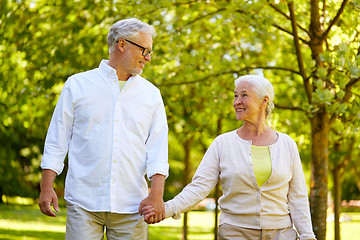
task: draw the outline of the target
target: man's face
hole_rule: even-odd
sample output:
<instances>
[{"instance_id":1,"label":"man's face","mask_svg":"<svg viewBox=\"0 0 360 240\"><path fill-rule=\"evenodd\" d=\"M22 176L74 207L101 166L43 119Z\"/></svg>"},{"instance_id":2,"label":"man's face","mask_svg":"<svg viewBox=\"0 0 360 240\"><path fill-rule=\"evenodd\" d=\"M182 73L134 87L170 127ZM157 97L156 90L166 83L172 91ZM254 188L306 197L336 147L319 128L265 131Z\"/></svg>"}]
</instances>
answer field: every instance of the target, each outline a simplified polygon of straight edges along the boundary
<instances>
[{"instance_id":1,"label":"man's face","mask_svg":"<svg viewBox=\"0 0 360 240\"><path fill-rule=\"evenodd\" d=\"M147 33L139 33L138 35L130 39L127 39L134 43L126 42L125 40L127 46L126 47L125 56L124 60L123 65L128 74L132 75L136 75L141 74L144 67L147 62L151 61L151 57L150 55L144 56L142 55L143 51L143 48L137 46L132 43L139 45L150 50L152 50L152 38L151 34Z\"/></svg>"}]
</instances>

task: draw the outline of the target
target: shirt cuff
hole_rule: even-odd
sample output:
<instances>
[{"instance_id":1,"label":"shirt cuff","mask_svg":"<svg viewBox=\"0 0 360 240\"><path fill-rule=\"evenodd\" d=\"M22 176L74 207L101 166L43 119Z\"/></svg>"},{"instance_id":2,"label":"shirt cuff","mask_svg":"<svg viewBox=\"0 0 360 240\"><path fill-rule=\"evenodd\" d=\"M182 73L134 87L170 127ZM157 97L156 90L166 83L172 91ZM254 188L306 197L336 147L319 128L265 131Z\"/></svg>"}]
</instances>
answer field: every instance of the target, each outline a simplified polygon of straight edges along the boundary
<instances>
[{"instance_id":1,"label":"shirt cuff","mask_svg":"<svg viewBox=\"0 0 360 240\"><path fill-rule=\"evenodd\" d=\"M173 201L174 200L170 200L166 202L165 203L165 218L167 218L172 217L172 218L177 220L181 218L181 212L180 210L176 208L176 206Z\"/></svg>"},{"instance_id":2,"label":"shirt cuff","mask_svg":"<svg viewBox=\"0 0 360 240\"><path fill-rule=\"evenodd\" d=\"M306 234L301 234L300 236L300 240L316 240L315 235L313 234L308 233Z\"/></svg>"},{"instance_id":3,"label":"shirt cuff","mask_svg":"<svg viewBox=\"0 0 360 240\"><path fill-rule=\"evenodd\" d=\"M155 166L150 167L152 168L148 168L147 173L148 179L151 180L152 176L154 176L156 174L160 174L165 176L165 180L168 177L169 173L169 164L167 163L165 164L158 164Z\"/></svg>"},{"instance_id":4,"label":"shirt cuff","mask_svg":"<svg viewBox=\"0 0 360 240\"><path fill-rule=\"evenodd\" d=\"M58 176L62 172L64 167L64 163L62 161L58 161L43 157L41 163L41 168L44 169L49 169L54 171Z\"/></svg>"}]
</instances>

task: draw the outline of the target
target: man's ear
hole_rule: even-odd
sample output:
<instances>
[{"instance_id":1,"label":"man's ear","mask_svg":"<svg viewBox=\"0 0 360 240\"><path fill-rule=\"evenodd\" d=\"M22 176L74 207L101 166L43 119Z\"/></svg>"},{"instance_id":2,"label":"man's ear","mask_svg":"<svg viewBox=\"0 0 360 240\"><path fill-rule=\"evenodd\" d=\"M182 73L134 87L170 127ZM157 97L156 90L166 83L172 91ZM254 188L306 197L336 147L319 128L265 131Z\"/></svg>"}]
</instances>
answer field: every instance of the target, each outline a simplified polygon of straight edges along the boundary
<instances>
[{"instance_id":1,"label":"man's ear","mask_svg":"<svg viewBox=\"0 0 360 240\"><path fill-rule=\"evenodd\" d=\"M122 52L124 51L125 41L126 40L122 38L118 40L117 45L118 49Z\"/></svg>"}]
</instances>

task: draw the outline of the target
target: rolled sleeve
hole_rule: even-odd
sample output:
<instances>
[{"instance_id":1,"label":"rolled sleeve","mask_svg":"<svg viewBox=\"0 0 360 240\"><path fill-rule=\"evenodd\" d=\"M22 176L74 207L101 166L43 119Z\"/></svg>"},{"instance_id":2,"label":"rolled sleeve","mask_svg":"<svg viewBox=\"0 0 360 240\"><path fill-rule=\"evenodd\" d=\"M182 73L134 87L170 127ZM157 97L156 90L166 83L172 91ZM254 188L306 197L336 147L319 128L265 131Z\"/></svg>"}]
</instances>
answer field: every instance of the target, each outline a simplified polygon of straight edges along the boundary
<instances>
[{"instance_id":1,"label":"rolled sleeve","mask_svg":"<svg viewBox=\"0 0 360 240\"><path fill-rule=\"evenodd\" d=\"M49 157L43 157L41 163L41 168L44 169L49 169L54 171L58 176L62 172L64 167L64 163L63 161L59 161L56 159L52 159Z\"/></svg>"},{"instance_id":2,"label":"rolled sleeve","mask_svg":"<svg viewBox=\"0 0 360 240\"><path fill-rule=\"evenodd\" d=\"M54 171L59 174L63 171L64 165L64 160L66 155L68 151L68 148L72 133L73 120L74 116L72 104L73 95L70 86L70 81L68 80L65 84L58 101L56 106L50 123L45 142L44 149L44 153L42 157L41 164L41 169L50 169Z\"/></svg>"}]
</instances>

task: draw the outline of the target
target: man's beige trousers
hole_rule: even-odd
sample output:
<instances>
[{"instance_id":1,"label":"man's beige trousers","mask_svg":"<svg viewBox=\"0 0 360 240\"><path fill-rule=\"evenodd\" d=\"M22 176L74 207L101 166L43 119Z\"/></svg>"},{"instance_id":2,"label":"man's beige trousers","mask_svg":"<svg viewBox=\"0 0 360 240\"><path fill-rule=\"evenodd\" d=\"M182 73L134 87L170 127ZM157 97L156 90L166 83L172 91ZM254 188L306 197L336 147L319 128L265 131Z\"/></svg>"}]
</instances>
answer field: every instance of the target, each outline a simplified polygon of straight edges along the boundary
<instances>
[{"instance_id":1,"label":"man's beige trousers","mask_svg":"<svg viewBox=\"0 0 360 240\"><path fill-rule=\"evenodd\" d=\"M138 213L134 214L120 214L105 212L89 212L76 205L66 202L67 213L66 226L66 240L100 240L104 239L104 230L106 233L107 240L147 240L147 225L143 220L143 219Z\"/></svg>"}]
</instances>

